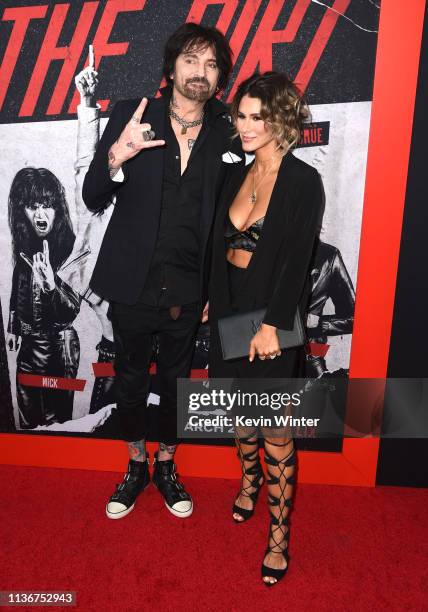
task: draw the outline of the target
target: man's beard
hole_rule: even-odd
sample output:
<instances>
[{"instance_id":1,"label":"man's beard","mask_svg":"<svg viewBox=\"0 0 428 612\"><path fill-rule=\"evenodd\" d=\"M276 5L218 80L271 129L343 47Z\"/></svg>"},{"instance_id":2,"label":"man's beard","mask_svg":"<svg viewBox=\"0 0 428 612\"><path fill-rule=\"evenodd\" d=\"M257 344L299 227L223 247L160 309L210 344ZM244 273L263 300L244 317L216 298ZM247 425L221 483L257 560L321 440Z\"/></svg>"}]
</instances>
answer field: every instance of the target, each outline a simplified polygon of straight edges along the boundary
<instances>
[{"instance_id":1,"label":"man's beard","mask_svg":"<svg viewBox=\"0 0 428 612\"><path fill-rule=\"evenodd\" d=\"M209 83L204 79L192 79L184 84L183 88L175 86L179 92L188 99L193 100L200 102L204 102L208 100L212 95ZM192 87L191 83L201 83L205 87Z\"/></svg>"}]
</instances>

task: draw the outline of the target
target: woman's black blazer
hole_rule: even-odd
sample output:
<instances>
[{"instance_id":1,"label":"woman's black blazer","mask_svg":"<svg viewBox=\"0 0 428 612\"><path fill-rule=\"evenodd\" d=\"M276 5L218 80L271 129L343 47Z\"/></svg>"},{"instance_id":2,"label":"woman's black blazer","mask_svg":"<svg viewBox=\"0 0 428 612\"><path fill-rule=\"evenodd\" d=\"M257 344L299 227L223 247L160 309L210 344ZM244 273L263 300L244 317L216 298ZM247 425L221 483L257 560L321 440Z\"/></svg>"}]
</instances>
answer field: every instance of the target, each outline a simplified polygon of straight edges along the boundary
<instances>
[{"instance_id":1,"label":"woman's black blazer","mask_svg":"<svg viewBox=\"0 0 428 612\"><path fill-rule=\"evenodd\" d=\"M307 293L305 289L316 237L320 230L324 204L323 191L320 176L315 169L289 152L282 160L256 249L250 261L241 290L232 306L229 295L225 241L224 236L226 216L251 166L233 168L228 180L223 187L213 234L213 255L209 289L210 313L211 322L230 313L233 305L242 311L268 307L263 321L280 329L292 329L298 305L303 317L306 307Z\"/></svg>"}]
</instances>

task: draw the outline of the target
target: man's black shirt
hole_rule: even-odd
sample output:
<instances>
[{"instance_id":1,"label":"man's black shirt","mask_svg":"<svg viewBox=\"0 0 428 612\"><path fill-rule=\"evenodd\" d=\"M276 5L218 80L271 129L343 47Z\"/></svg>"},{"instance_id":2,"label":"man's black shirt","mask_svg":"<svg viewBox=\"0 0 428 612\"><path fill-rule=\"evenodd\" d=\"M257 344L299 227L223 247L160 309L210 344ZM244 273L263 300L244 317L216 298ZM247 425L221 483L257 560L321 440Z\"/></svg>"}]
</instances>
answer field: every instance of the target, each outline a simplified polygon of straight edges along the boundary
<instances>
[{"instance_id":1,"label":"man's black shirt","mask_svg":"<svg viewBox=\"0 0 428 612\"><path fill-rule=\"evenodd\" d=\"M199 301L200 247L199 241L200 229L200 208L201 204L205 141L210 128L211 114L209 100L204 106L204 120L197 138L194 144L184 173L181 175L180 147L172 127L167 108L165 139L165 157L162 190L162 200L160 222L156 245L146 282L138 301L148 305L167 308L188 303Z\"/></svg>"}]
</instances>

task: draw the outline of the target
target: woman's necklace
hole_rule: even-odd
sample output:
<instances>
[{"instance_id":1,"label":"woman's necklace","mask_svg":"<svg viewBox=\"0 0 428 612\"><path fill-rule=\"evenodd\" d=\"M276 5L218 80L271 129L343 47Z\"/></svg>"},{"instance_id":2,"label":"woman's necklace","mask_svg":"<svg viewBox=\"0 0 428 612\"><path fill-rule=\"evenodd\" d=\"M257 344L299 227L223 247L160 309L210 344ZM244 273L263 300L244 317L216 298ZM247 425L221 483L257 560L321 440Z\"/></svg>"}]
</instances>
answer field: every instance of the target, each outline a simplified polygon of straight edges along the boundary
<instances>
[{"instance_id":1,"label":"woman's necklace","mask_svg":"<svg viewBox=\"0 0 428 612\"><path fill-rule=\"evenodd\" d=\"M181 127L181 134L186 134L188 128L195 127L202 124L204 116L204 112L203 110L200 118L196 120L192 121L187 121L179 116L170 106L169 110L169 114L171 118L175 119Z\"/></svg>"},{"instance_id":2,"label":"woman's necklace","mask_svg":"<svg viewBox=\"0 0 428 612\"><path fill-rule=\"evenodd\" d=\"M255 205L257 200L257 190L260 186L262 182L270 172L274 164L274 162L277 156L275 156L271 158L272 160L267 170L262 176L256 184L256 162L255 164L253 174L253 186L251 194L249 200L251 204Z\"/></svg>"}]
</instances>

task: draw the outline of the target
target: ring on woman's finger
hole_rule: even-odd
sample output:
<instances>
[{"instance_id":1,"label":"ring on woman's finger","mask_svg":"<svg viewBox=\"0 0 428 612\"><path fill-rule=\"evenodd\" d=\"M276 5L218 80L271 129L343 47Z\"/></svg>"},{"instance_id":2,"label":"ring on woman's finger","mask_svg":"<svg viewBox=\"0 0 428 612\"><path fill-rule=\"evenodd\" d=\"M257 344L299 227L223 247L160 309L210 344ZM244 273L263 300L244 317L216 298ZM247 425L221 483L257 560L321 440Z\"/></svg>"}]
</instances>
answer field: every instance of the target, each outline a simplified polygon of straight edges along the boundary
<instances>
[{"instance_id":1,"label":"ring on woman's finger","mask_svg":"<svg viewBox=\"0 0 428 612\"><path fill-rule=\"evenodd\" d=\"M276 354L272 355L272 353L269 357L271 358L269 359L274 359L277 355Z\"/></svg>"},{"instance_id":2,"label":"ring on woman's finger","mask_svg":"<svg viewBox=\"0 0 428 612\"><path fill-rule=\"evenodd\" d=\"M155 132L152 130L142 130L142 134L143 140L147 142L148 141L153 140L155 137Z\"/></svg>"}]
</instances>

